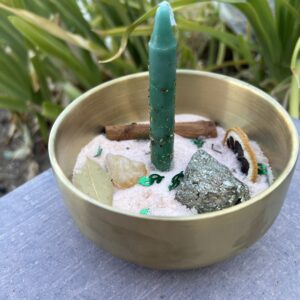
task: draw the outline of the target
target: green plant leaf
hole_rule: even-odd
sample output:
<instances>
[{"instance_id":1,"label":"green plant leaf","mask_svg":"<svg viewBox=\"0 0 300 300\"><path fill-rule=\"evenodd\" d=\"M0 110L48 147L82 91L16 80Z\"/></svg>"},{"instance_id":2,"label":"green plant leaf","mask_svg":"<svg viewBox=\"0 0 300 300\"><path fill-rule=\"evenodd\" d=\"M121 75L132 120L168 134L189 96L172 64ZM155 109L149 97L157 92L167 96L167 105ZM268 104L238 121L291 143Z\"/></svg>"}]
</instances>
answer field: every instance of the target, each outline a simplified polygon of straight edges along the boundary
<instances>
[{"instance_id":1,"label":"green plant leaf","mask_svg":"<svg viewBox=\"0 0 300 300\"><path fill-rule=\"evenodd\" d=\"M93 86L94 78L93 74L91 74L87 68L83 65L79 61L65 44L59 40L35 26L28 23L24 21L18 17L10 17L12 24L33 44L39 47L41 50L58 59L65 65L73 71L73 74L77 76L82 84L83 84L87 87Z\"/></svg>"},{"instance_id":2,"label":"green plant leaf","mask_svg":"<svg viewBox=\"0 0 300 300\"><path fill-rule=\"evenodd\" d=\"M28 78L28 74L24 72L24 70L20 64L14 59L13 54L8 54L3 51L2 52L0 48L0 58L1 72L5 74L5 76L18 83L19 86L28 91L28 86L29 82Z\"/></svg>"},{"instance_id":3,"label":"green plant leaf","mask_svg":"<svg viewBox=\"0 0 300 300\"><path fill-rule=\"evenodd\" d=\"M72 28L73 32L75 32L83 36L85 36L90 40L96 43L101 43L101 46L104 47L104 43L97 36L97 35L92 32L89 24L84 17L78 6L78 1L74 0L63 1L59 0L51 0L51 4L53 5L55 9L60 15L62 20L68 27L68 28Z\"/></svg>"},{"instance_id":4,"label":"green plant leaf","mask_svg":"<svg viewBox=\"0 0 300 300\"><path fill-rule=\"evenodd\" d=\"M42 104L42 115L46 118L52 121L56 121L55 120L62 111L63 110L62 106L59 105L51 102L49 101L44 101Z\"/></svg>"},{"instance_id":5,"label":"green plant leaf","mask_svg":"<svg viewBox=\"0 0 300 300\"><path fill-rule=\"evenodd\" d=\"M149 18L149 17L154 15L157 8L158 7L154 7L147 12L135 21L129 26L126 29L121 39L121 43L119 48L117 52L112 56L109 58L104 60L100 60L99 63L106 63L111 62L116 59L120 57L124 51L127 45L129 36L134 29L139 25Z\"/></svg>"},{"instance_id":6,"label":"green plant leaf","mask_svg":"<svg viewBox=\"0 0 300 300\"><path fill-rule=\"evenodd\" d=\"M298 57L300 53L300 36L296 44L292 55L290 68L291 68L292 73L295 74L297 70L296 66L297 64Z\"/></svg>"},{"instance_id":7,"label":"green plant leaf","mask_svg":"<svg viewBox=\"0 0 300 300\"><path fill-rule=\"evenodd\" d=\"M84 38L79 35L71 33L63 29L55 23L28 11L14 8L8 6L0 3L0 8L1 8L19 16L19 19L15 17L9 17L14 26L34 44L38 43L38 46L43 48L43 51L52 51L51 55L58 56L65 63L71 64L74 73L80 77L80 81L83 83L89 88L101 82L100 78L97 79L96 72L89 70L87 66L79 62L78 58L73 59L74 55L67 46L53 37L58 38L68 43L87 50L96 55L104 57L109 57L110 52L100 45L90 40ZM136 72L137 68L126 60L118 59L113 64L111 67L112 71L116 71L123 70L123 73ZM35 42L31 40L35 38Z\"/></svg>"},{"instance_id":8,"label":"green plant leaf","mask_svg":"<svg viewBox=\"0 0 300 300\"><path fill-rule=\"evenodd\" d=\"M295 67L294 72L294 76L293 76L290 88L289 110L290 115L295 118L298 118L298 120L300 116L299 112L300 108L300 84L299 80L300 74L300 60L298 60Z\"/></svg>"},{"instance_id":9,"label":"green plant leaf","mask_svg":"<svg viewBox=\"0 0 300 300\"><path fill-rule=\"evenodd\" d=\"M177 25L180 30L192 31L205 33L212 37L217 39L244 57L249 63L253 62L250 48L251 46L243 37L232 34L227 32L223 32L210 26L206 26L194 21L190 21L185 19L181 17L177 21Z\"/></svg>"},{"instance_id":10,"label":"green plant leaf","mask_svg":"<svg viewBox=\"0 0 300 300\"><path fill-rule=\"evenodd\" d=\"M269 1L255 0L248 0L248 4L252 6L253 7L253 11L255 12L257 16L259 21L263 27L271 41L273 46L276 50L277 51L273 51L274 55L278 57L277 59L278 61L281 53L281 47L279 39L277 34L277 30L275 24L275 20L272 13L271 8L268 2Z\"/></svg>"},{"instance_id":11,"label":"green plant leaf","mask_svg":"<svg viewBox=\"0 0 300 300\"><path fill-rule=\"evenodd\" d=\"M33 24L39 28L43 28L46 31L54 36L59 38L74 45L78 46L99 55L103 56L107 54L106 50L91 41L84 38L79 35L70 33L70 32L64 30L59 26L53 22L50 21L45 18L39 16L28 11L7 6L0 2L0 8L8 11L20 17L29 23Z\"/></svg>"},{"instance_id":12,"label":"green plant leaf","mask_svg":"<svg viewBox=\"0 0 300 300\"><path fill-rule=\"evenodd\" d=\"M288 0L276 0L280 3L293 15L294 15L295 19L294 21L296 21L300 22L300 14L299 10L298 10L294 7L293 6Z\"/></svg>"},{"instance_id":13,"label":"green plant leaf","mask_svg":"<svg viewBox=\"0 0 300 300\"><path fill-rule=\"evenodd\" d=\"M112 205L113 187L110 176L101 168L99 164L92 160L88 158L87 159L83 167L79 170L74 172L73 177L73 184L81 191L90 197L98 201L103 204Z\"/></svg>"},{"instance_id":14,"label":"green plant leaf","mask_svg":"<svg viewBox=\"0 0 300 300\"><path fill-rule=\"evenodd\" d=\"M75 86L71 83L70 82L66 82L62 84L62 88L66 96L72 101L77 98L81 95L81 91Z\"/></svg>"},{"instance_id":15,"label":"green plant leaf","mask_svg":"<svg viewBox=\"0 0 300 300\"><path fill-rule=\"evenodd\" d=\"M202 2L210 2L207 0L175 0L170 2L171 6L176 10L176 9L180 9L187 6L188 5L190 5ZM216 2L220 2L230 4L243 3L247 2L247 0L216 0Z\"/></svg>"},{"instance_id":16,"label":"green plant leaf","mask_svg":"<svg viewBox=\"0 0 300 300\"><path fill-rule=\"evenodd\" d=\"M45 30L49 33L64 40L65 41L80 47L88 50L100 56L107 56L108 52L104 49L98 45L89 40L85 39L82 37L64 30L56 24L48 20L30 12L25 10L13 8L6 5L0 3L0 8L4 9L12 13L17 15L27 21ZM106 63L111 62L120 57L124 51L127 45L129 36L134 29L150 17L154 15L157 8L157 6L151 9L127 27L121 39L121 43L119 49L114 55L107 59L101 60L98 62L102 63ZM171 3L174 10L177 10L187 6L188 5L195 4L199 2L205 2L200 0L176 0ZM224 0L221 2L230 3L242 3L245 1L231 0ZM119 3L115 2L108 1L108 3L112 5L116 5ZM123 12L122 16L124 22L126 17ZM143 53L142 49L139 49L140 53Z\"/></svg>"},{"instance_id":17,"label":"green plant leaf","mask_svg":"<svg viewBox=\"0 0 300 300\"><path fill-rule=\"evenodd\" d=\"M97 33L99 36L104 37L110 36L111 37L118 37L123 35L127 28L128 27L123 26L121 27L116 27L109 29L100 29L102 30L97 29L93 29L93 31ZM131 36L148 36L151 34L152 30L152 26L148 25L142 25L135 28L134 29L131 33Z\"/></svg>"},{"instance_id":18,"label":"green plant leaf","mask_svg":"<svg viewBox=\"0 0 300 300\"><path fill-rule=\"evenodd\" d=\"M293 74L290 91L289 112L290 113L292 117L299 118L300 116L299 112L300 108L300 61L299 57L300 49L300 38L299 38L294 49L291 61L291 70Z\"/></svg>"},{"instance_id":19,"label":"green plant leaf","mask_svg":"<svg viewBox=\"0 0 300 300\"><path fill-rule=\"evenodd\" d=\"M16 59L20 61L18 62L23 64L26 58L26 49L24 41L24 39L21 35L12 25L7 19L8 15L9 14L5 11L0 11L0 30L1 34L0 38L3 39L12 50L13 52L17 54L17 55Z\"/></svg>"},{"instance_id":20,"label":"green plant leaf","mask_svg":"<svg viewBox=\"0 0 300 300\"><path fill-rule=\"evenodd\" d=\"M43 100L44 99L50 100L51 98L51 93L48 86L46 78L47 78L47 75L45 71L43 62L41 61L39 56L37 54L32 57L31 58L31 62L33 66L36 77Z\"/></svg>"},{"instance_id":21,"label":"green plant leaf","mask_svg":"<svg viewBox=\"0 0 300 300\"><path fill-rule=\"evenodd\" d=\"M0 95L0 108L2 109L6 109L11 111L18 112L22 113L27 111L28 109L25 102L20 99L14 98L8 96Z\"/></svg>"},{"instance_id":22,"label":"green plant leaf","mask_svg":"<svg viewBox=\"0 0 300 300\"><path fill-rule=\"evenodd\" d=\"M121 56L123 52L124 52L128 42L128 39L130 35L134 30L134 29L150 17L154 15L158 6L155 6L145 13L130 25L128 26L122 36L120 46L116 53L108 59L98 61L101 63L107 63L112 61L116 59ZM188 5L192 5L201 2L205 2L205 0L177 0L170 3L174 11L184 8ZM236 0L224 0L219 2L229 3L233 4L234 3L243 3L246 1Z\"/></svg>"},{"instance_id":23,"label":"green plant leaf","mask_svg":"<svg viewBox=\"0 0 300 300\"><path fill-rule=\"evenodd\" d=\"M5 94L12 96L13 98L17 98L24 99L28 100L29 96L28 90L24 89L19 83L13 80L13 78L8 77L2 70L0 73L0 84L2 91L5 91L4 95Z\"/></svg>"},{"instance_id":24,"label":"green plant leaf","mask_svg":"<svg viewBox=\"0 0 300 300\"><path fill-rule=\"evenodd\" d=\"M39 114L35 115L37 116L38 124L39 124L39 128L43 141L47 144L49 136L49 127L44 117Z\"/></svg>"},{"instance_id":25,"label":"green plant leaf","mask_svg":"<svg viewBox=\"0 0 300 300\"><path fill-rule=\"evenodd\" d=\"M281 45L280 40L277 33L274 21L268 5L265 0L250 0L245 3L238 3L233 5L240 10L244 14L248 21L251 25L254 31L256 37L258 41L259 50L263 57L265 63L268 67L273 77L278 81L283 80L286 75L285 71L281 64L281 55L282 49Z\"/></svg>"}]
</instances>

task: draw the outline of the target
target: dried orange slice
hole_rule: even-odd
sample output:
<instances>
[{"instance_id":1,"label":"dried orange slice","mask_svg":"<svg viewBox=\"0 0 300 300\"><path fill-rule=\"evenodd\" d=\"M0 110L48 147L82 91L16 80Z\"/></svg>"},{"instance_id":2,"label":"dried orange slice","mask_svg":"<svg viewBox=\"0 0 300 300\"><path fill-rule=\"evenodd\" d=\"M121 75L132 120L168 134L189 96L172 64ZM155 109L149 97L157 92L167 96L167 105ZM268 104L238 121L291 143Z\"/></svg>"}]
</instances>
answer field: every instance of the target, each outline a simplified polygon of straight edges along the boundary
<instances>
[{"instance_id":1,"label":"dried orange slice","mask_svg":"<svg viewBox=\"0 0 300 300\"><path fill-rule=\"evenodd\" d=\"M255 182L257 177L258 171L256 155L250 145L249 139L246 133L238 127L228 129L223 140L223 144L227 144L228 147L236 154L239 161L241 165L241 171L253 182Z\"/></svg>"}]
</instances>

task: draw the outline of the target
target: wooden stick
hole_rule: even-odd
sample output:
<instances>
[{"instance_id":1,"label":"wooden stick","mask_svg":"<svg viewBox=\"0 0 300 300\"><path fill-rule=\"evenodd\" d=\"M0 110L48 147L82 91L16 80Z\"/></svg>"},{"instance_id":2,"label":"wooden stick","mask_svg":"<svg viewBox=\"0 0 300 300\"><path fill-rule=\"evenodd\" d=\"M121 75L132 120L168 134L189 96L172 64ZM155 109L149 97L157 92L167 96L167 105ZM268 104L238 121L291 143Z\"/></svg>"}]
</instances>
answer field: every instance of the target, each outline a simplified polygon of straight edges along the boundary
<instances>
[{"instance_id":1,"label":"wooden stick","mask_svg":"<svg viewBox=\"0 0 300 300\"><path fill-rule=\"evenodd\" d=\"M115 140L120 141L120 140L141 139L149 139L149 124L141 124L134 123L126 125L115 125L105 126L106 137L111 140ZM175 123L175 133L183 137L190 138L198 138L199 136L208 137L217 137L216 124L212 121L196 121L194 122L183 122Z\"/></svg>"}]
</instances>

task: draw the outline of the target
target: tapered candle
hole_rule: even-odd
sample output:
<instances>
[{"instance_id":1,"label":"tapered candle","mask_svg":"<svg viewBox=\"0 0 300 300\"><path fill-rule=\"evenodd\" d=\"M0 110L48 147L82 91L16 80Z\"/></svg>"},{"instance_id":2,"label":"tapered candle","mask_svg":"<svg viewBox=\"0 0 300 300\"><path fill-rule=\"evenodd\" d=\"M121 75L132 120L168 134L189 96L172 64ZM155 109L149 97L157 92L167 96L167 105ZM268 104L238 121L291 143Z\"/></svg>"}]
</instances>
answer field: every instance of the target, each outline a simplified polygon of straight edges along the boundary
<instances>
[{"instance_id":1,"label":"tapered candle","mask_svg":"<svg viewBox=\"0 0 300 300\"><path fill-rule=\"evenodd\" d=\"M173 21L173 12L168 2L164 1L159 6L155 16L154 27L149 44L149 89L150 129L151 151L151 161L156 168L161 171L166 171L170 169L173 157L174 137L175 100L176 74L176 40L172 29Z\"/></svg>"}]
</instances>

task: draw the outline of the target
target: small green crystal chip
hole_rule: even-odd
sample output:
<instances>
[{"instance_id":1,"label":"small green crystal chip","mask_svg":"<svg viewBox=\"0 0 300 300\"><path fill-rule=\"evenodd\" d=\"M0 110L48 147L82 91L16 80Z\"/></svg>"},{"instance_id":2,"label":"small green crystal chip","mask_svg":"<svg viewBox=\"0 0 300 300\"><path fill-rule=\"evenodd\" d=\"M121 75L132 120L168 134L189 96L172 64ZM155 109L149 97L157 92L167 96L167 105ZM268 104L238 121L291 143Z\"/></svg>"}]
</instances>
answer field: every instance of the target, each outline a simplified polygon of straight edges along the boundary
<instances>
[{"instance_id":1,"label":"small green crystal chip","mask_svg":"<svg viewBox=\"0 0 300 300\"><path fill-rule=\"evenodd\" d=\"M145 209L141 209L139 213L142 215L148 215L150 211L150 209L148 208L143 208Z\"/></svg>"},{"instance_id":2,"label":"small green crystal chip","mask_svg":"<svg viewBox=\"0 0 300 300\"><path fill-rule=\"evenodd\" d=\"M93 156L96 157L102 156L101 155L103 150L99 145L96 152L97 153Z\"/></svg>"},{"instance_id":3,"label":"small green crystal chip","mask_svg":"<svg viewBox=\"0 0 300 300\"><path fill-rule=\"evenodd\" d=\"M138 184L142 185L143 186L150 186L154 184L155 182L159 184L164 178L164 176L160 176L159 174L152 174L148 177L149 176L144 176L140 177L139 181L138 179Z\"/></svg>"},{"instance_id":4,"label":"small green crystal chip","mask_svg":"<svg viewBox=\"0 0 300 300\"><path fill-rule=\"evenodd\" d=\"M184 174L182 170L181 172L177 174L172 178L171 183L168 187L169 191L170 191L176 188L180 184L181 180L184 176Z\"/></svg>"},{"instance_id":5,"label":"small green crystal chip","mask_svg":"<svg viewBox=\"0 0 300 300\"><path fill-rule=\"evenodd\" d=\"M266 165L262 163L258 163L258 174L261 175L266 175L268 174L268 170Z\"/></svg>"},{"instance_id":6,"label":"small green crystal chip","mask_svg":"<svg viewBox=\"0 0 300 300\"><path fill-rule=\"evenodd\" d=\"M205 142L206 141L200 138L195 138L197 139L193 139L192 141L197 147L198 148L202 148Z\"/></svg>"},{"instance_id":7,"label":"small green crystal chip","mask_svg":"<svg viewBox=\"0 0 300 300\"><path fill-rule=\"evenodd\" d=\"M152 181L150 177L146 176L143 176L139 178L138 183L139 184L143 186L150 186L155 182L153 181Z\"/></svg>"}]
</instances>

